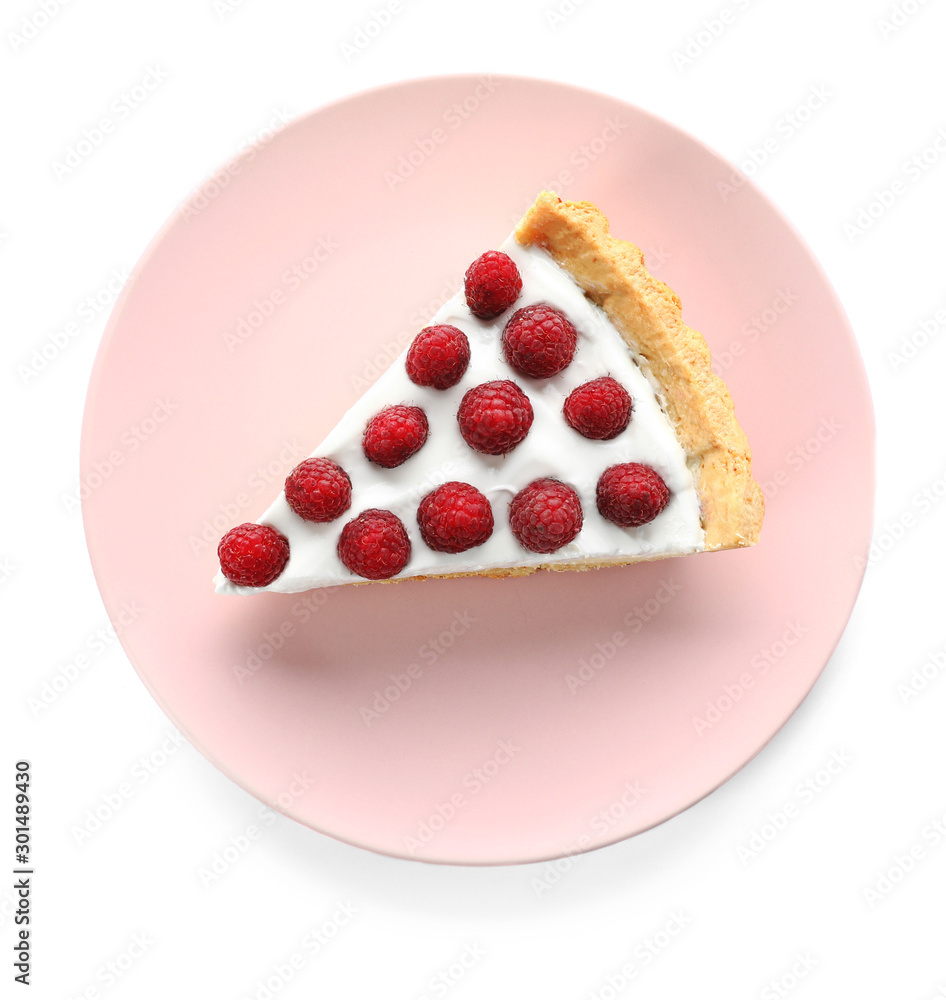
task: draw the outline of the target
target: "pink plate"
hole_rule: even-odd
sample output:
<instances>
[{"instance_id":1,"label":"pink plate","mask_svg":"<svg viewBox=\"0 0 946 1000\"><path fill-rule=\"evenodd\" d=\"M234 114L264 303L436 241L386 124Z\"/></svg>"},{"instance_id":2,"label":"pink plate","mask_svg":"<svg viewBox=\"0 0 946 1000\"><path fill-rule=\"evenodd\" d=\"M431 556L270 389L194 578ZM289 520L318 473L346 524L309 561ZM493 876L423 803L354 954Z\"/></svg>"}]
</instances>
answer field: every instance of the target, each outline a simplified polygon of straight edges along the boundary
<instances>
[{"instance_id":1,"label":"pink plate","mask_svg":"<svg viewBox=\"0 0 946 1000\"><path fill-rule=\"evenodd\" d=\"M873 412L858 351L838 301L806 247L778 212L728 164L678 129L616 99L555 83L517 78L460 76L406 82L356 96L307 115L208 178L169 221L137 266L105 333L87 400L81 455L85 526L96 576L111 617L130 620L121 641L140 676L174 723L218 767L263 802L320 832L385 854L448 863L501 864L551 859L612 843L660 823L707 795L751 759L790 717L824 668L852 610L869 541L873 486ZM216 596L211 585L220 533L263 512L291 467L309 452L459 283L470 259L501 241L540 189L599 204L617 234L641 244L655 273L679 292L687 322L704 332L748 434L769 507L758 548L592 572L349 587L300 595Z\"/></svg>"}]
</instances>

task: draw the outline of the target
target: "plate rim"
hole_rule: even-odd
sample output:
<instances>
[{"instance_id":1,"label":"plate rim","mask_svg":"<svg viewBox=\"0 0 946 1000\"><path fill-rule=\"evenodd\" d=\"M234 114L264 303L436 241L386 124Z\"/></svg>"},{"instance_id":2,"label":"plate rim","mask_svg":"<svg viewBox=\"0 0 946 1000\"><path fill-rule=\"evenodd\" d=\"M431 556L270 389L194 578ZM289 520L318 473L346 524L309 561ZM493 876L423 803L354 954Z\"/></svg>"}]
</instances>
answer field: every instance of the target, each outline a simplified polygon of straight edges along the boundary
<instances>
[{"instance_id":1,"label":"plate rim","mask_svg":"<svg viewBox=\"0 0 946 1000\"><path fill-rule=\"evenodd\" d=\"M96 350L83 407L79 448L79 474L81 482L91 460L91 428L104 377L105 360L140 278L171 231L179 224L185 209L207 180L244 157L249 149L262 150L285 137L281 134L325 113L401 89L457 86L483 77L580 94L594 101L608 100L625 107L694 146L742 179L800 250L839 319L837 333L843 333L855 376L870 422L864 430L869 446L865 474L872 487L862 509L869 513L870 528L863 545L863 560L843 616L838 616L835 637L824 649L824 660L814 673L808 686L780 724L748 756L709 789L650 823L631 832L617 831L611 837L576 851L564 849L539 856L507 858L448 858L395 851L322 826L271 799L211 752L188 725L184 725L154 688L146 670L120 635L119 642L133 669L172 725L221 773L256 800L310 830L350 846L395 859L455 867L506 867L547 863L600 850L641 835L685 813L721 787L747 766L778 736L810 694L834 656L859 599L866 574L866 563L876 518L876 412L862 352L845 307L815 252L796 226L758 185L706 142L667 119L620 96L597 89L550 78L484 71L453 74L433 74L394 80L338 97L315 107L290 120L267 141L258 141L232 155L188 190L141 251L109 315ZM85 499L81 503L83 529L93 576L107 611L114 604L106 574L95 544Z\"/></svg>"}]
</instances>

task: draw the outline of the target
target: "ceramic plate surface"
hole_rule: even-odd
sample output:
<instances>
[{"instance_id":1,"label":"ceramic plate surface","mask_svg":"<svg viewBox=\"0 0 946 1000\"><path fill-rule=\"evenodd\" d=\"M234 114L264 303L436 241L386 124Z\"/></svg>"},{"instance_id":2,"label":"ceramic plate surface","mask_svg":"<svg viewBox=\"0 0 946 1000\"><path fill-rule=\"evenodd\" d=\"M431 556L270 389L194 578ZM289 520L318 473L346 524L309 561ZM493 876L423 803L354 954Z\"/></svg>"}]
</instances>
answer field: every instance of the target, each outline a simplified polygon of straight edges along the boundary
<instances>
[{"instance_id":1,"label":"ceramic plate surface","mask_svg":"<svg viewBox=\"0 0 946 1000\"><path fill-rule=\"evenodd\" d=\"M389 855L452 863L517 863L553 858L624 839L673 816L717 787L755 755L789 718L824 669L852 610L869 541L873 490L873 415L861 361L844 315L825 277L792 228L730 165L674 127L616 99L563 85L519 78L460 76L407 82L355 96L299 119L210 178L181 206L140 260L106 329L88 396L81 455L85 526L97 579L111 616L133 602L142 611L121 637L134 668L175 724L219 768L260 800L320 832ZM299 595L216 596L212 587L218 537L232 525L260 516L288 471L311 450L460 283L471 259L501 242L541 188L600 205L616 234L640 244L652 271L678 291L688 323L704 333L749 437L768 509L757 548L592 572L348 587Z\"/></svg>"}]
</instances>

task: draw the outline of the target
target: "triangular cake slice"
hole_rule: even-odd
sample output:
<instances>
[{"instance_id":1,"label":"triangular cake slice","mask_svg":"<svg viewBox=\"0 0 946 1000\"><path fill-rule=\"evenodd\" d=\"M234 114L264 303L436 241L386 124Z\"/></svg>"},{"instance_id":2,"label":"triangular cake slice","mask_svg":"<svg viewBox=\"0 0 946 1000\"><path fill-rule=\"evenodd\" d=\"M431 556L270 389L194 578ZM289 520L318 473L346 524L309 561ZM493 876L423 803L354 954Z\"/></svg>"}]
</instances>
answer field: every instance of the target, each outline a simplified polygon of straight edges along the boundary
<instances>
[{"instance_id":1,"label":"triangular cake slice","mask_svg":"<svg viewBox=\"0 0 946 1000\"><path fill-rule=\"evenodd\" d=\"M442 307L410 346L343 417L310 457L289 475L285 489L257 522L234 527L220 542L219 593L288 592L367 581L479 575L502 577L548 570L589 569L756 544L763 516L762 493L752 477L750 451L726 386L712 371L705 339L683 322L678 295L646 270L639 247L610 236L607 220L593 204L566 202L544 191L503 246L476 259L467 273L464 289Z\"/></svg>"}]
</instances>

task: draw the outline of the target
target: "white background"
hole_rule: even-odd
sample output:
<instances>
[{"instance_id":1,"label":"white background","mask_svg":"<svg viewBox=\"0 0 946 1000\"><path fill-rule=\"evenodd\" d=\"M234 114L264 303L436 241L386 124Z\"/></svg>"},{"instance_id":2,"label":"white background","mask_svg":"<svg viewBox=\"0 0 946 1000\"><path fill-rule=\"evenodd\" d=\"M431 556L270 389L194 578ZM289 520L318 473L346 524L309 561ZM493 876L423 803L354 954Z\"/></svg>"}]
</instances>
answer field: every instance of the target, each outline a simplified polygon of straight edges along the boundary
<instances>
[{"instance_id":1,"label":"white background","mask_svg":"<svg viewBox=\"0 0 946 1000\"><path fill-rule=\"evenodd\" d=\"M946 630L940 553L946 534L946 464L942 450L946 250L941 235L946 193L946 116L946 9L932 1L845 0L687 0L660 4L631 0L554 0L319 4L293 0L32 0L7 0L0 15L2 135L0 222L4 475L0 576L7 648L4 671L1 871L12 867L12 762L28 757L35 770L34 986L39 997L313 997L771 998L777 996L922 999L946 996L946 842L933 825L946 815ZM548 865L460 869L393 860L335 842L262 808L175 735L114 640L89 567L79 515L61 500L78 480L78 444L85 389L117 282L185 195L271 123L360 90L407 77L460 72L504 72L564 80L613 95L663 116L746 169L800 231L832 280L856 332L874 393L878 425L878 480L874 556L846 634L811 695L774 741L726 785L690 810L642 836L561 865L555 885ZM164 78L75 169L57 176L54 166L113 102L149 74ZM815 114L756 169L750 157L819 88L828 95ZM12 876L0 876L0 978L12 982ZM29 700L93 647L91 661L39 712ZM252 825L263 831L219 878L200 878ZM23 366L71 322L72 335L42 372L25 376ZM359 34L382 8L391 13L383 30ZM927 163L911 172L906 163L926 149ZM874 203L869 227L849 228Z\"/></svg>"}]
</instances>

